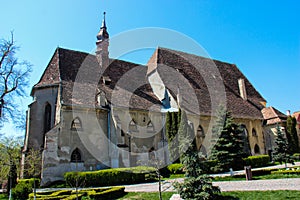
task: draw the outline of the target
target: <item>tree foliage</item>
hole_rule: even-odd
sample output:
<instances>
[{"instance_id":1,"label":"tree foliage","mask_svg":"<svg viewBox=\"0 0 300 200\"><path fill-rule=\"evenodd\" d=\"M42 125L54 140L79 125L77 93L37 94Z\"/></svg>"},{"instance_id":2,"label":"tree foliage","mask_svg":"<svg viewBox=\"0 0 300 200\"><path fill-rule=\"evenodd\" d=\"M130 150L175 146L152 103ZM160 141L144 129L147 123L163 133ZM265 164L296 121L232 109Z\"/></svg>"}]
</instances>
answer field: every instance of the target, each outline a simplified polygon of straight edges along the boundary
<instances>
[{"instance_id":1,"label":"tree foliage","mask_svg":"<svg viewBox=\"0 0 300 200\"><path fill-rule=\"evenodd\" d=\"M297 122L295 117L290 116L289 115L287 119L286 130L286 134L287 138L291 153L298 153L299 151L299 142L296 128Z\"/></svg>"},{"instance_id":2,"label":"tree foliage","mask_svg":"<svg viewBox=\"0 0 300 200\"><path fill-rule=\"evenodd\" d=\"M168 141L168 147L169 151L170 159L172 162L178 162L179 160L179 150L178 145L179 147L178 134L178 122L179 124L178 113L176 112L168 112L166 116L166 134Z\"/></svg>"},{"instance_id":3,"label":"tree foliage","mask_svg":"<svg viewBox=\"0 0 300 200\"><path fill-rule=\"evenodd\" d=\"M4 183L7 179L8 181L8 188L11 184L13 187L16 183L17 179L17 175L20 169L20 168L21 146L22 142L21 138L7 137L3 137L0 141L0 155L1 153L0 162L0 182Z\"/></svg>"},{"instance_id":4,"label":"tree foliage","mask_svg":"<svg viewBox=\"0 0 300 200\"><path fill-rule=\"evenodd\" d=\"M281 163L285 163L285 165L288 163L293 163L293 161L292 157L290 153L289 146L287 139L282 132L280 127L277 123L276 131L277 135L275 142L276 145L273 153L274 157L274 161L277 161Z\"/></svg>"},{"instance_id":5,"label":"tree foliage","mask_svg":"<svg viewBox=\"0 0 300 200\"><path fill-rule=\"evenodd\" d=\"M242 137L243 131L239 125L234 123L230 112L223 110L225 109L220 109L216 123L216 124L213 128L213 134L214 138L213 139L217 141L212 149L210 159L218 161L213 170L216 171L229 171L230 168L241 168L242 166L244 154L243 149L243 145L244 143Z\"/></svg>"},{"instance_id":6,"label":"tree foliage","mask_svg":"<svg viewBox=\"0 0 300 200\"><path fill-rule=\"evenodd\" d=\"M16 55L20 48L15 43L13 31L9 40L2 39L0 43L0 122L2 123L6 120L10 119L14 122L19 126L22 126L24 115L20 115L20 110L16 102L17 98L25 96L25 89L28 85L29 75L31 71L31 65L26 61L20 61Z\"/></svg>"},{"instance_id":7,"label":"tree foliage","mask_svg":"<svg viewBox=\"0 0 300 200\"><path fill-rule=\"evenodd\" d=\"M215 199L216 196L220 191L218 187L212 185L212 181L210 177L209 177L203 173L203 157L198 152L196 148L195 140L194 136L194 132L188 123L185 111L181 111L181 120L179 128L180 141L180 145L179 149L182 154L182 162L184 169L185 173L185 177L183 183L175 183L174 186L180 194L181 198L186 199Z\"/></svg>"}]
</instances>

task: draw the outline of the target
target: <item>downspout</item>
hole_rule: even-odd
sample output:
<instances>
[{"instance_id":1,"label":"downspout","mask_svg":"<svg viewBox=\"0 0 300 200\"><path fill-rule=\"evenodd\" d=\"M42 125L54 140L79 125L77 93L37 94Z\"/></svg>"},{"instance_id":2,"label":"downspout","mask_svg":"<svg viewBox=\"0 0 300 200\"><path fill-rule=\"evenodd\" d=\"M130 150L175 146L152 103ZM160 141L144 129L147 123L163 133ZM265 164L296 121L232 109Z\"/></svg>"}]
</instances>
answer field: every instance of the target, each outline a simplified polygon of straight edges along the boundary
<instances>
[{"instance_id":1,"label":"downspout","mask_svg":"<svg viewBox=\"0 0 300 200\"><path fill-rule=\"evenodd\" d=\"M107 110L107 127L108 131L107 129L108 143L109 141L108 145L108 149L109 163L111 167L111 155L110 151L111 137L111 128L110 121L111 123L110 113L111 111L109 107Z\"/></svg>"}]
</instances>

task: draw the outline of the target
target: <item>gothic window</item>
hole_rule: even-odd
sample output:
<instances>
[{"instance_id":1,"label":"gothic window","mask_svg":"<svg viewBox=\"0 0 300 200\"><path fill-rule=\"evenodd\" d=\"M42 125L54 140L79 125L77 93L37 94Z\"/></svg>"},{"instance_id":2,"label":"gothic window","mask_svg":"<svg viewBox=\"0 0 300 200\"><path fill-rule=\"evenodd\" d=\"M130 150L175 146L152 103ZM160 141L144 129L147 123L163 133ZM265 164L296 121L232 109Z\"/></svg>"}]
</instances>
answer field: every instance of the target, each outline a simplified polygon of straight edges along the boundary
<instances>
[{"instance_id":1,"label":"gothic window","mask_svg":"<svg viewBox=\"0 0 300 200\"><path fill-rule=\"evenodd\" d=\"M77 148L72 152L71 157L71 162L82 162L81 154L79 149Z\"/></svg>"},{"instance_id":2,"label":"gothic window","mask_svg":"<svg viewBox=\"0 0 300 200\"><path fill-rule=\"evenodd\" d=\"M252 136L257 136L257 133L255 129L253 127L252 132Z\"/></svg>"},{"instance_id":3,"label":"gothic window","mask_svg":"<svg viewBox=\"0 0 300 200\"><path fill-rule=\"evenodd\" d=\"M137 131L137 126L134 120L131 120L129 124L129 131Z\"/></svg>"},{"instance_id":4,"label":"gothic window","mask_svg":"<svg viewBox=\"0 0 300 200\"><path fill-rule=\"evenodd\" d=\"M79 117L77 117L72 121L71 126L71 130L83 131L82 130L82 125L81 121Z\"/></svg>"},{"instance_id":5,"label":"gothic window","mask_svg":"<svg viewBox=\"0 0 300 200\"><path fill-rule=\"evenodd\" d=\"M243 131L242 132L241 137L243 141L244 153L249 156L251 155L250 146L248 138L248 132L246 126L242 124L240 127Z\"/></svg>"},{"instance_id":6,"label":"gothic window","mask_svg":"<svg viewBox=\"0 0 300 200\"><path fill-rule=\"evenodd\" d=\"M256 144L254 148L255 155L256 154L260 154L260 149L258 145Z\"/></svg>"},{"instance_id":7,"label":"gothic window","mask_svg":"<svg viewBox=\"0 0 300 200\"><path fill-rule=\"evenodd\" d=\"M44 118L44 133L47 133L51 128L51 106L48 102L45 107Z\"/></svg>"},{"instance_id":8,"label":"gothic window","mask_svg":"<svg viewBox=\"0 0 300 200\"><path fill-rule=\"evenodd\" d=\"M197 136L196 134L197 138L205 138L205 134L203 129L201 125L199 125L197 131Z\"/></svg>"},{"instance_id":9,"label":"gothic window","mask_svg":"<svg viewBox=\"0 0 300 200\"><path fill-rule=\"evenodd\" d=\"M150 120L147 126L147 132L154 132L155 130L153 125L151 121Z\"/></svg>"}]
</instances>

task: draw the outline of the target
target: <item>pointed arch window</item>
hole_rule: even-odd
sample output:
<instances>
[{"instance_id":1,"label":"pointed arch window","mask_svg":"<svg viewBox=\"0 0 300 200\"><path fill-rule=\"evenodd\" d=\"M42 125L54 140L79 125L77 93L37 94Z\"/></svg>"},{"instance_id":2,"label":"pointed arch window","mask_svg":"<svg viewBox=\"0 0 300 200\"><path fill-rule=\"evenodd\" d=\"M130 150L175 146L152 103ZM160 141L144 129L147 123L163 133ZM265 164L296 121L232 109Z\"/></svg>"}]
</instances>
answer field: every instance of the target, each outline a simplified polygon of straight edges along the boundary
<instances>
[{"instance_id":1,"label":"pointed arch window","mask_svg":"<svg viewBox=\"0 0 300 200\"><path fill-rule=\"evenodd\" d=\"M47 133L50 129L51 131L51 106L48 102L45 107L44 118L44 133Z\"/></svg>"},{"instance_id":2,"label":"pointed arch window","mask_svg":"<svg viewBox=\"0 0 300 200\"><path fill-rule=\"evenodd\" d=\"M129 131L137 131L137 126L135 121L133 120L131 120L129 124Z\"/></svg>"},{"instance_id":3,"label":"pointed arch window","mask_svg":"<svg viewBox=\"0 0 300 200\"><path fill-rule=\"evenodd\" d=\"M256 154L260 154L260 147L256 144L255 143L254 150L255 155Z\"/></svg>"},{"instance_id":4,"label":"pointed arch window","mask_svg":"<svg viewBox=\"0 0 300 200\"><path fill-rule=\"evenodd\" d=\"M149 122L147 125L147 132L154 132L155 131L153 123L150 121Z\"/></svg>"},{"instance_id":5,"label":"pointed arch window","mask_svg":"<svg viewBox=\"0 0 300 200\"><path fill-rule=\"evenodd\" d=\"M255 137L257 136L257 133L254 127L252 130L252 136L256 136Z\"/></svg>"},{"instance_id":6,"label":"pointed arch window","mask_svg":"<svg viewBox=\"0 0 300 200\"><path fill-rule=\"evenodd\" d=\"M197 136L196 134L197 138L205 138L205 134L203 129L201 125L199 125L197 129Z\"/></svg>"},{"instance_id":7,"label":"pointed arch window","mask_svg":"<svg viewBox=\"0 0 300 200\"><path fill-rule=\"evenodd\" d=\"M75 163L79 162L82 162L82 158L80 150L77 148L72 152L71 157L71 162L77 162Z\"/></svg>"},{"instance_id":8,"label":"pointed arch window","mask_svg":"<svg viewBox=\"0 0 300 200\"><path fill-rule=\"evenodd\" d=\"M79 117L77 117L72 121L71 126L71 130L83 131L81 130L83 130L82 125L82 123Z\"/></svg>"}]
</instances>

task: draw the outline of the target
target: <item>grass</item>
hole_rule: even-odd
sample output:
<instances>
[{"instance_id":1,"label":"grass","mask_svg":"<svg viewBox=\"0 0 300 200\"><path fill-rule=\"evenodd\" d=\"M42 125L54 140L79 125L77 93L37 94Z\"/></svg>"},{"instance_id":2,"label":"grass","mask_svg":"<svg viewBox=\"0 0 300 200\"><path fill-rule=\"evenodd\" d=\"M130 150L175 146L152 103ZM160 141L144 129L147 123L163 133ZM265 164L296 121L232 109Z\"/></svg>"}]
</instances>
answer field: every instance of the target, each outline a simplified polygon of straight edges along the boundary
<instances>
[{"instance_id":1,"label":"grass","mask_svg":"<svg viewBox=\"0 0 300 200\"><path fill-rule=\"evenodd\" d=\"M5 194L0 194L0 200L7 200L8 198L9 197Z\"/></svg>"},{"instance_id":2,"label":"grass","mask_svg":"<svg viewBox=\"0 0 300 200\"><path fill-rule=\"evenodd\" d=\"M222 195L217 199L224 200L254 200L258 199L263 200L268 200L272 199L272 200L293 199L299 199L300 193L300 191L288 191L281 190L277 191L252 191L230 192L222 192ZM131 193L127 193L124 197L118 199L123 200L155 200L159 199L159 194L154 192L148 193L139 193L129 192ZM162 198L165 199L170 199L170 197L175 193L171 192L164 192Z\"/></svg>"}]
</instances>

